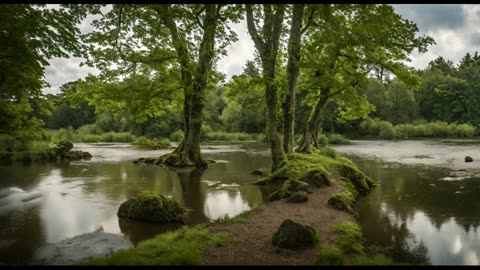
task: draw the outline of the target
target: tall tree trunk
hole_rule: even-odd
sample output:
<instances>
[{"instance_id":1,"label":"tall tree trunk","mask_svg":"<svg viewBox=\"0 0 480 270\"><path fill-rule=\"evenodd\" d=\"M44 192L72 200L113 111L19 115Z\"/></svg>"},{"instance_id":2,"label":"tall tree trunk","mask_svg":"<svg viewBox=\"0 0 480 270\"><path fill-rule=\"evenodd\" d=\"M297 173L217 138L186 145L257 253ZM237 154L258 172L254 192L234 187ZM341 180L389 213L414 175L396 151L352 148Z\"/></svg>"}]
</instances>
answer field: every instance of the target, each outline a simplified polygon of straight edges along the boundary
<instances>
[{"instance_id":1,"label":"tall tree trunk","mask_svg":"<svg viewBox=\"0 0 480 270\"><path fill-rule=\"evenodd\" d=\"M276 5L273 10L271 4L264 4L264 22L261 36L257 31L253 17L252 5L246 5L247 21L247 25L249 33L253 40L256 48L262 60L263 72L263 77L265 84L267 115L266 119L267 125L267 134L271 152L272 162L272 172L283 166L288 161L283 146L281 134L278 130L279 127L277 111L277 88L275 80L275 69L280 37L285 10L285 5Z\"/></svg>"},{"instance_id":2,"label":"tall tree trunk","mask_svg":"<svg viewBox=\"0 0 480 270\"><path fill-rule=\"evenodd\" d=\"M311 149L312 143L316 145L318 126L320 119L321 113L325 107L325 106L328 101L328 95L322 95L316 105L312 110L310 114L303 134L296 152L305 153L311 153Z\"/></svg>"},{"instance_id":3,"label":"tall tree trunk","mask_svg":"<svg viewBox=\"0 0 480 270\"><path fill-rule=\"evenodd\" d=\"M204 167L208 164L201 158L200 143L200 136L202 121L202 112L205 101L205 93L208 77L215 51L215 37L218 19L217 16L217 5L213 4L205 4L206 15L203 24L204 31L202 41L200 45L199 57L192 87L192 93L190 105L190 113L188 130L188 134L181 157L181 161L187 166L194 165L197 167Z\"/></svg>"},{"instance_id":4,"label":"tall tree trunk","mask_svg":"<svg viewBox=\"0 0 480 270\"><path fill-rule=\"evenodd\" d=\"M293 152L294 134L295 110L295 96L297 80L299 73L299 66L300 54L302 23L305 4L294 4L293 8L292 23L290 30L290 34L288 46L287 78L288 80L288 92L285 101L282 105L283 111L283 147L285 152L289 153Z\"/></svg>"},{"instance_id":5,"label":"tall tree trunk","mask_svg":"<svg viewBox=\"0 0 480 270\"><path fill-rule=\"evenodd\" d=\"M192 74L191 60L186 47L186 41L184 37L180 35L167 5L157 5L157 11L162 17L162 21L170 31L173 45L177 53L181 68L182 80L184 91L184 137L178 146L172 153L178 155L178 162L174 165L180 167L187 166L206 167L207 163L201 158L200 143L200 133L202 122L202 112L205 101L205 90L215 51L215 38L218 20L217 15L217 10L221 7L214 4L205 4L205 17L202 27L204 31L201 44L200 45L199 58L196 64L196 72Z\"/></svg>"}]
</instances>

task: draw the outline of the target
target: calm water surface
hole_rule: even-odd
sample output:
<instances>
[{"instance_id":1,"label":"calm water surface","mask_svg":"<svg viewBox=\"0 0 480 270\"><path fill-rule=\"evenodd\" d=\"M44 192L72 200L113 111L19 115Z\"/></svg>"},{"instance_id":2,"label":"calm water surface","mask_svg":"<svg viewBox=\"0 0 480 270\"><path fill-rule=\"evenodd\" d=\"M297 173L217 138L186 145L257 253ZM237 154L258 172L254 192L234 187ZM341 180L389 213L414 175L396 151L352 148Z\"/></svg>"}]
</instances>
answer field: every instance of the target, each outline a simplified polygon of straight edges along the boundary
<instances>
[{"instance_id":1,"label":"calm water surface","mask_svg":"<svg viewBox=\"0 0 480 270\"><path fill-rule=\"evenodd\" d=\"M430 263L436 265L478 265L480 260L480 143L468 141L403 141L399 142L383 141L357 141L350 145L336 147L337 151L345 154L350 158L368 175L380 181L380 185L358 203L359 221L369 243L389 248L398 260L414 263ZM473 157L474 162L465 164L464 159L466 155Z\"/></svg>"},{"instance_id":2,"label":"calm water surface","mask_svg":"<svg viewBox=\"0 0 480 270\"><path fill-rule=\"evenodd\" d=\"M184 170L174 171L163 167L132 164L133 160L140 157L156 157L172 150L147 151L125 144L75 144L75 148L90 152L94 157L88 161L78 161L63 165L46 163L25 165L17 164L0 166L0 262L12 264L31 262L36 250L43 244L60 241L80 234L92 232L101 227L107 232L126 235L134 244L172 228L172 227L118 219L116 215L119 205L142 190L150 190L165 195L171 196L191 210L185 220L186 224L195 224L227 216L233 216L250 209L257 207L263 203L259 188L249 183L257 178L249 174L251 170L261 167L269 167L271 163L268 157L269 150L263 145L248 146L244 145L213 145L201 147L205 158L217 160L216 164L210 164L208 170Z\"/></svg>"},{"instance_id":3,"label":"calm water surface","mask_svg":"<svg viewBox=\"0 0 480 270\"><path fill-rule=\"evenodd\" d=\"M202 147L205 158L217 160L206 170L184 170L174 171L163 167L138 165L131 163L135 158L158 156L171 150L142 150L126 144L76 144L75 148L90 152L93 156L92 160L72 162L68 164L16 164L0 166L0 262L15 264L28 263L42 244L60 241L80 234L92 232L101 227L107 232L121 234L135 243L175 227L128 221L117 217L116 213L120 204L127 199L145 189L173 197L192 210L186 218L186 224L196 224L226 216L233 216L263 204L262 196L258 188L250 183L257 177L249 175L252 169L270 166L269 149L263 144L221 145L207 145ZM480 264L480 242L478 228L480 221L480 144L470 141L354 141L351 145L337 146L336 150L346 155L370 176L380 181L381 185L356 205L360 216L359 221L368 242L390 249L398 260L413 263L452 264ZM475 162L469 163L463 162L465 155L473 156Z\"/></svg>"}]
</instances>

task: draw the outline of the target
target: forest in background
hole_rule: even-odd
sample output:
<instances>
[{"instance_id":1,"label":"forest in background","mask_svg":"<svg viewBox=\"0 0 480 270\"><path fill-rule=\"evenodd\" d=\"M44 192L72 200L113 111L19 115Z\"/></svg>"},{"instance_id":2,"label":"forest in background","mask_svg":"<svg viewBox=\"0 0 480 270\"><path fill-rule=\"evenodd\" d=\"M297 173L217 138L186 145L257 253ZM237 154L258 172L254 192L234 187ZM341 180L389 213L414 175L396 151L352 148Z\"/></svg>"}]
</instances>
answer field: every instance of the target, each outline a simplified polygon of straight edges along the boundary
<instances>
[{"instance_id":1,"label":"forest in background","mask_svg":"<svg viewBox=\"0 0 480 270\"><path fill-rule=\"evenodd\" d=\"M108 8L104 5L62 5L52 10L43 5L6 5L2 10L1 28L6 42L2 42L0 142L2 153L39 152L52 143L67 139L76 142L133 142L155 148L166 146L172 141L177 141L185 163L200 159L198 141L269 141L275 163L279 162L284 154L273 149L283 144L286 154L298 143L300 152L309 152L310 146L363 138L397 139L418 138L473 137L479 134L479 93L478 87L479 57L477 53L465 55L457 66L442 57L432 60L426 69L416 70L404 64L414 50L425 52L435 41L429 36L419 37L416 23L404 19L388 5L301 5L139 5L119 4ZM255 60L247 62L242 73L227 81L216 65L220 56L226 54L225 48L238 38L227 23L236 23L246 19L249 32L256 46ZM98 68L100 75L65 83L56 95L41 93L48 84L44 79L44 71L51 57L83 56L86 60L83 64ZM92 23L94 30L86 34L79 33L78 24L92 14L100 17ZM13 18L22 23L11 24Z\"/></svg>"}]
</instances>

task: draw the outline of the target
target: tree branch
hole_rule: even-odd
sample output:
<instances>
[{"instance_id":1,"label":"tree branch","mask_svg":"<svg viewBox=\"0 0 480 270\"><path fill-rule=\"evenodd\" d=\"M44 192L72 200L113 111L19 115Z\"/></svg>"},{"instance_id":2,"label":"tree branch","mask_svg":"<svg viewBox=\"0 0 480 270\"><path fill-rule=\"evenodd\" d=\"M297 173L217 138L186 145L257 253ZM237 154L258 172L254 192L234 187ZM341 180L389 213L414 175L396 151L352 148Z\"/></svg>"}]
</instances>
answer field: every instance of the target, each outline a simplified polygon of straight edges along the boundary
<instances>
[{"instance_id":1,"label":"tree branch","mask_svg":"<svg viewBox=\"0 0 480 270\"><path fill-rule=\"evenodd\" d=\"M204 29L204 27L202 23L200 21L199 17L202 12L205 11L205 5L196 13L195 18L195 19L198 25L203 29Z\"/></svg>"},{"instance_id":2,"label":"tree branch","mask_svg":"<svg viewBox=\"0 0 480 270\"><path fill-rule=\"evenodd\" d=\"M261 37L258 34L253 17L253 12L252 7L249 3L245 5L246 9L246 13L247 25L248 31L250 35L261 55L263 54L265 44Z\"/></svg>"},{"instance_id":3,"label":"tree branch","mask_svg":"<svg viewBox=\"0 0 480 270\"><path fill-rule=\"evenodd\" d=\"M301 35L303 35L306 30L313 24L318 26L317 24L313 22L313 17L316 11L316 7L314 7L311 11L311 12L307 20L308 20L307 24L301 29L300 34Z\"/></svg>"}]
</instances>

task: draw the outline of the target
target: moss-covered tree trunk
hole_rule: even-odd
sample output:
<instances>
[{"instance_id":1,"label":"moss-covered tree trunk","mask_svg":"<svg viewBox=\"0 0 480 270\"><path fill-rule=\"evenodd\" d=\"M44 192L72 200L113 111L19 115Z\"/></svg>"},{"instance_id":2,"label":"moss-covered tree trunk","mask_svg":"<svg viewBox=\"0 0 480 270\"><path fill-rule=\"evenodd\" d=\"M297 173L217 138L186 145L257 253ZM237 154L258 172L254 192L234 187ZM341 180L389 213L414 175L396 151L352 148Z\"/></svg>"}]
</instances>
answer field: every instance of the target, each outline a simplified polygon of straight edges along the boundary
<instances>
[{"instance_id":1,"label":"moss-covered tree trunk","mask_svg":"<svg viewBox=\"0 0 480 270\"><path fill-rule=\"evenodd\" d=\"M272 162L272 172L284 165L287 160L283 146L281 133L277 130L280 128L277 110L277 86L275 80L275 68L278 51L280 37L285 10L285 5L276 5L266 4L263 5L264 13L264 23L261 37L256 29L252 6L247 4L246 6L247 20L247 25L249 33L253 40L256 48L260 55L262 61L263 71L263 78L265 83L265 87L267 114L266 120L267 124L267 134L271 152Z\"/></svg>"},{"instance_id":2,"label":"moss-covered tree trunk","mask_svg":"<svg viewBox=\"0 0 480 270\"><path fill-rule=\"evenodd\" d=\"M212 4L205 5L206 14L203 23L204 32L200 47L199 56L196 73L193 81L192 94L190 105L189 132L181 158L185 165L194 165L197 167L202 167L207 166L207 163L202 159L200 149L200 134L202 122L202 112L205 101L205 90L207 83L208 77L215 51L215 37L218 19L216 15L217 11L217 5Z\"/></svg>"},{"instance_id":3,"label":"moss-covered tree trunk","mask_svg":"<svg viewBox=\"0 0 480 270\"><path fill-rule=\"evenodd\" d=\"M305 153L311 153L311 148L312 144L316 145L316 137L318 130L318 126L320 121L321 113L325 107L325 106L328 101L328 96L322 94L322 96L317 103L315 107L313 107L310 114L305 127L303 134L296 152Z\"/></svg>"},{"instance_id":4,"label":"moss-covered tree trunk","mask_svg":"<svg viewBox=\"0 0 480 270\"><path fill-rule=\"evenodd\" d=\"M288 92L286 96L285 101L282 105L283 113L283 147L285 152L289 153L293 152L294 134L295 110L295 96L298 74L299 76L299 65L302 28L302 22L305 4L294 4L293 9L292 21L288 46L287 78L288 80Z\"/></svg>"},{"instance_id":5,"label":"moss-covered tree trunk","mask_svg":"<svg viewBox=\"0 0 480 270\"><path fill-rule=\"evenodd\" d=\"M187 50L185 38L179 34L178 29L171 15L167 5L159 5L157 9L162 16L162 20L169 30L172 38L172 42L177 54L181 68L182 82L184 90L184 137L176 149L171 153L178 155L175 165L181 167L187 166L206 167L207 163L201 158L200 143L200 133L202 122L202 112L205 101L205 90L215 51L215 37L217 29L218 18L217 13L221 5L209 4L204 5L205 12L205 16L202 27L204 31L200 48L198 61L195 68L191 65L191 60ZM195 74L191 71L195 69Z\"/></svg>"}]
</instances>

